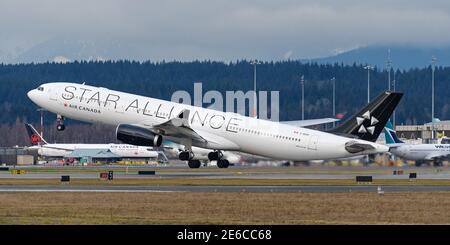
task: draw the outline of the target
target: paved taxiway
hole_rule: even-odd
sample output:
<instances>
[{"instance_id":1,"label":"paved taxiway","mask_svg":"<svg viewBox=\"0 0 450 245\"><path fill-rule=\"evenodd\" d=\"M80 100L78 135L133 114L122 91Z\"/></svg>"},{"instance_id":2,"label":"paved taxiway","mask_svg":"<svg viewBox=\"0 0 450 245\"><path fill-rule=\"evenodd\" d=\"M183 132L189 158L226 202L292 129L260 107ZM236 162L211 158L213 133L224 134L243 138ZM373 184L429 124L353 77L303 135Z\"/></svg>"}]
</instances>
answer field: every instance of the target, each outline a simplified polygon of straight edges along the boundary
<instances>
[{"instance_id":1,"label":"paved taxiway","mask_svg":"<svg viewBox=\"0 0 450 245\"><path fill-rule=\"evenodd\" d=\"M154 175L139 175L136 173L124 174L126 173L114 173L114 179L140 179L163 178L194 178L217 179L299 179L311 179L315 180L328 179L339 179L343 180L348 179L354 180L356 175L371 175L375 179L408 179L408 174L403 174L401 175L364 173L358 174L312 174L308 173L304 174L294 173L257 173L223 172L197 172L158 172ZM71 178L78 179L99 179L99 173L68 173L64 172L56 173L35 173L19 174L13 175L8 172L0 172L0 179L59 179L63 175L70 175ZM420 179L450 180L450 173L446 172L447 173L418 173L417 178Z\"/></svg>"},{"instance_id":2,"label":"paved taxiway","mask_svg":"<svg viewBox=\"0 0 450 245\"><path fill-rule=\"evenodd\" d=\"M6 171L0 173L0 192L376 192L378 186L369 184L343 186L321 185L313 186L309 185L283 186L270 186L270 182L264 186L226 186L190 185L168 186L146 185L126 186L110 185L72 185L68 184L46 185L1 185L1 179L52 179L59 180L62 175L68 175L73 179L99 179L99 172L105 172L109 170L114 170L114 179L187 179L191 178L212 180L216 179L285 180L354 180L356 175L370 175L376 180L408 180L408 172L418 172L417 178L425 180L450 180L450 169L444 168L439 169L431 168L404 168L404 175L393 175L392 171L398 168L374 168L366 167L356 168L352 167L320 168L311 167L299 168L273 168L233 167L234 169L222 170L211 167L198 169L194 171L181 167L167 167L157 168L153 167L139 168L130 168L130 173L125 173L123 167L106 166L104 167L83 167L79 168L73 167L68 168L60 167L43 169L38 167L33 169L26 169L27 174L12 174ZM450 186L442 185L413 185L382 185L383 192L425 192L450 191ZM136 170L156 170L156 175L138 175Z\"/></svg>"},{"instance_id":3,"label":"paved taxiway","mask_svg":"<svg viewBox=\"0 0 450 245\"><path fill-rule=\"evenodd\" d=\"M372 192L377 193L378 186L374 185L344 186L72 186L68 185L48 186L40 186L2 185L0 188L0 192ZM391 192L446 192L450 191L450 186L422 186L412 185L410 186L382 186L382 190L386 193Z\"/></svg>"}]
</instances>

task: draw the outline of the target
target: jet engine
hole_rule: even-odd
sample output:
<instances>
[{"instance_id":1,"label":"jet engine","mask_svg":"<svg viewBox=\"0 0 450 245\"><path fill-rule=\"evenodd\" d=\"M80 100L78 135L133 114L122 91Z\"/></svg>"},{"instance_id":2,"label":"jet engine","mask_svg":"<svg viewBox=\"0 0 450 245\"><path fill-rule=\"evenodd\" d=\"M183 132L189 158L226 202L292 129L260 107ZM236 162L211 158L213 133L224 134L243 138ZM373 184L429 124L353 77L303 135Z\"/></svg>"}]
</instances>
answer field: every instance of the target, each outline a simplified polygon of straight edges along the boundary
<instances>
[{"instance_id":1,"label":"jet engine","mask_svg":"<svg viewBox=\"0 0 450 245\"><path fill-rule=\"evenodd\" d=\"M116 130L116 136L118 140L127 144L142 146L155 146L159 147L162 142L162 136L154 133L148 129L141 127L133 125L125 124L119 124Z\"/></svg>"}]
</instances>

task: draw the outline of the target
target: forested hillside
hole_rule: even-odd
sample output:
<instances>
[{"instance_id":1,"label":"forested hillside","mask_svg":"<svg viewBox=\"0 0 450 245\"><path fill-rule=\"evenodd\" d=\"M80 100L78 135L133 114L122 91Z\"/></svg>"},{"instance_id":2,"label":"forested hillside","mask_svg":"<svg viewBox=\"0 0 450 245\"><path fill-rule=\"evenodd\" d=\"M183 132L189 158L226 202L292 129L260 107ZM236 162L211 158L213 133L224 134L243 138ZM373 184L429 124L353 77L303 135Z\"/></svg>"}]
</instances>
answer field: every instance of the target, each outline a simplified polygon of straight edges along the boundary
<instances>
[{"instance_id":1,"label":"forested hillside","mask_svg":"<svg viewBox=\"0 0 450 245\"><path fill-rule=\"evenodd\" d=\"M44 82L55 81L85 82L90 85L107 87L112 89L170 100L173 91L182 90L193 92L193 82L203 82L203 92L210 90L217 90L223 92L227 90L240 90L247 91L253 89L253 66L246 61L227 63L207 61L199 62L150 62L112 61L110 62L76 62L63 64L57 63L7 65L0 65L0 132L2 136L18 122L27 121L35 123L39 122L39 114L36 106L26 97L26 92ZM346 66L338 64L331 65L306 64L296 61L286 61L282 62L265 62L257 66L258 90L280 90L280 120L295 120L301 118L300 101L300 76L305 75L305 118L332 117L332 77L336 77L336 111L348 116L366 103L367 97L367 71L360 65ZM396 73L396 90L406 93L397 110L397 124L418 124L430 121L431 115L431 67L424 69L415 69ZM450 89L450 68L437 67L435 72L436 88L436 117L442 120L450 119L450 101L448 97ZM371 96L374 97L388 88L387 71L376 69L371 72ZM47 125L53 124L55 116L46 112L45 121ZM97 136L100 142L111 140L101 136L102 130L98 130ZM7 140L2 140L1 145L20 144ZM89 133L85 129L80 134ZM77 122L68 120L72 124ZM393 70L391 76L393 81Z\"/></svg>"}]
</instances>

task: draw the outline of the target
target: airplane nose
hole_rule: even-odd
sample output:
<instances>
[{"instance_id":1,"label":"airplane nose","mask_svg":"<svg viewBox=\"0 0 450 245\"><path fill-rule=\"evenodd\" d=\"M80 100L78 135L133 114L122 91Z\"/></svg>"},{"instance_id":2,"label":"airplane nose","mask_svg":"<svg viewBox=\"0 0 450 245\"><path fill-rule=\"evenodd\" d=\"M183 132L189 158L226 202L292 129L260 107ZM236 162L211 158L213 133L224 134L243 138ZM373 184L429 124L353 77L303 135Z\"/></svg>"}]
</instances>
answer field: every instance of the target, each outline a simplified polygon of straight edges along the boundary
<instances>
[{"instance_id":1,"label":"airplane nose","mask_svg":"<svg viewBox=\"0 0 450 245\"><path fill-rule=\"evenodd\" d=\"M34 89L32 90L30 90L27 94L28 98L34 102L35 103L36 103L37 95L36 90Z\"/></svg>"},{"instance_id":2,"label":"airplane nose","mask_svg":"<svg viewBox=\"0 0 450 245\"><path fill-rule=\"evenodd\" d=\"M27 94L28 98L32 100L33 100L33 91L35 90L30 90Z\"/></svg>"}]
</instances>

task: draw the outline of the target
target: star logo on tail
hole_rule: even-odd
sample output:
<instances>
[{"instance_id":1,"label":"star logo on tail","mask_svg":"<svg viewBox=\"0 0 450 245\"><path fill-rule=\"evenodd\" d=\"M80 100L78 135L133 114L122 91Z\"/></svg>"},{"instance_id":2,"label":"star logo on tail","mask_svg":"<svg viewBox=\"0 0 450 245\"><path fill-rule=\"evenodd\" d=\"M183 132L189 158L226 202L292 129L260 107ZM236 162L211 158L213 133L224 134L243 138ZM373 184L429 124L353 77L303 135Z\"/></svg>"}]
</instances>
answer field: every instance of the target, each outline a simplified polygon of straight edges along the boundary
<instances>
[{"instance_id":1,"label":"star logo on tail","mask_svg":"<svg viewBox=\"0 0 450 245\"><path fill-rule=\"evenodd\" d=\"M357 125L359 126L358 133L366 133L368 132L373 135L375 130L376 125L379 121L378 119L371 115L370 111L366 111L361 117L356 117ZM370 126L366 127L364 126L364 122L367 120L371 121L370 122Z\"/></svg>"}]
</instances>

